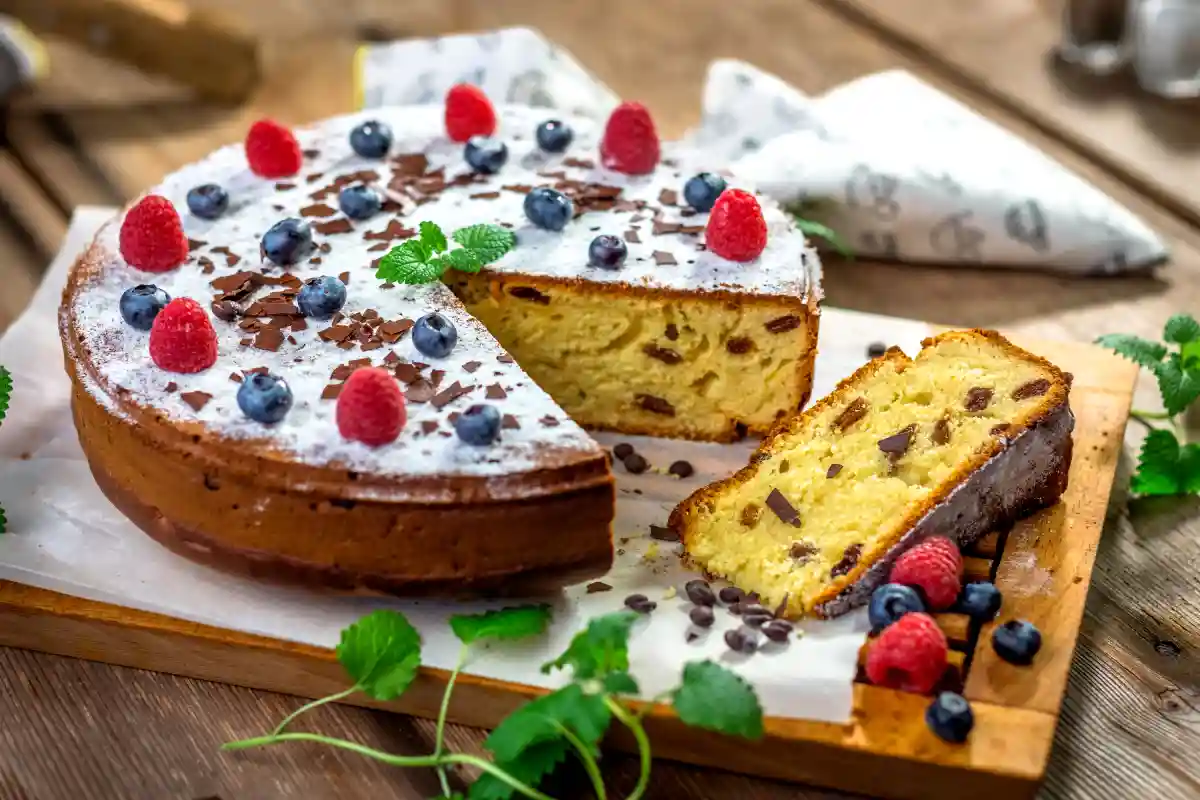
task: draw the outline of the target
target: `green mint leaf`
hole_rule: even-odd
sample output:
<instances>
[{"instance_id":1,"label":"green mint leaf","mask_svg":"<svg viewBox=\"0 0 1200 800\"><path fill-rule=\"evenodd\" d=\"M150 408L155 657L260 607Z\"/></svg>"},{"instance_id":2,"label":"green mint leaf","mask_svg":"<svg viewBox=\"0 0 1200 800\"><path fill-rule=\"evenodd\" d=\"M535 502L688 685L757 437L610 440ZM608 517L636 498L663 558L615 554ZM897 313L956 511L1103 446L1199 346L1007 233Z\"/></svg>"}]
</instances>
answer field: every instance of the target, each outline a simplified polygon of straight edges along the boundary
<instances>
[{"instance_id":1,"label":"green mint leaf","mask_svg":"<svg viewBox=\"0 0 1200 800\"><path fill-rule=\"evenodd\" d=\"M1180 355L1182 364L1188 369L1200 369L1200 339L1182 346Z\"/></svg>"},{"instance_id":2,"label":"green mint leaf","mask_svg":"<svg viewBox=\"0 0 1200 800\"><path fill-rule=\"evenodd\" d=\"M1165 341L1184 345L1200 340L1200 322L1190 315L1182 313L1171 316L1165 325L1163 337Z\"/></svg>"},{"instance_id":3,"label":"green mint leaf","mask_svg":"<svg viewBox=\"0 0 1200 800\"><path fill-rule=\"evenodd\" d=\"M454 792L449 795L439 795L431 800L467 800L466 796L459 792Z\"/></svg>"},{"instance_id":4,"label":"green mint leaf","mask_svg":"<svg viewBox=\"0 0 1200 800\"><path fill-rule=\"evenodd\" d=\"M523 783L535 788L560 765L566 760L570 745L563 738L543 742L526 750L514 760L497 762L496 766ZM508 800L513 797L519 796L515 789L492 775L484 773L469 788L469 800Z\"/></svg>"},{"instance_id":5,"label":"green mint leaf","mask_svg":"<svg viewBox=\"0 0 1200 800\"><path fill-rule=\"evenodd\" d=\"M0 366L0 422L4 419L8 409L13 385L11 374L5 367Z\"/></svg>"},{"instance_id":6,"label":"green mint leaf","mask_svg":"<svg viewBox=\"0 0 1200 800\"><path fill-rule=\"evenodd\" d=\"M484 262L478 251L465 248L460 248L451 251L440 258L451 267L462 272L477 273L482 269Z\"/></svg>"},{"instance_id":7,"label":"green mint leaf","mask_svg":"<svg viewBox=\"0 0 1200 800\"><path fill-rule=\"evenodd\" d=\"M0 507L0 534L6 533L7 528L7 519L3 507Z\"/></svg>"},{"instance_id":8,"label":"green mint leaf","mask_svg":"<svg viewBox=\"0 0 1200 800\"><path fill-rule=\"evenodd\" d=\"M364 693L378 700L391 700L403 693L415 678L420 665L421 641L419 634L401 613L380 609L363 617L342 631L340 642L336 650L338 660Z\"/></svg>"},{"instance_id":9,"label":"green mint leaf","mask_svg":"<svg viewBox=\"0 0 1200 800\"><path fill-rule=\"evenodd\" d=\"M847 258L853 258L854 254L852 249L840 235L824 224L797 216L795 219L797 228L807 236L826 240L838 253Z\"/></svg>"},{"instance_id":10,"label":"green mint leaf","mask_svg":"<svg viewBox=\"0 0 1200 800\"><path fill-rule=\"evenodd\" d=\"M604 691L611 694L619 694L636 695L639 691L639 687L635 679L627 672L614 672L605 676L603 680Z\"/></svg>"},{"instance_id":11,"label":"green mint leaf","mask_svg":"<svg viewBox=\"0 0 1200 800\"><path fill-rule=\"evenodd\" d=\"M512 231L497 225L485 224L477 224L456 230L452 235L453 240L466 248L476 251L483 265L494 262L512 249L516 243L516 237Z\"/></svg>"},{"instance_id":12,"label":"green mint leaf","mask_svg":"<svg viewBox=\"0 0 1200 800\"><path fill-rule=\"evenodd\" d=\"M442 253L447 249L448 243L444 233L439 226L434 223L427 221L422 221L419 225L419 237L421 242L425 245L434 253Z\"/></svg>"},{"instance_id":13,"label":"green mint leaf","mask_svg":"<svg viewBox=\"0 0 1200 800\"><path fill-rule=\"evenodd\" d=\"M611 713L601 694L587 694L580 685L572 683L558 690L529 702L506 717L484 742L484 746L493 753L498 762L507 762L516 759L529 748L542 742L561 739L564 728L570 731L586 744L595 745L605 733L611 721Z\"/></svg>"},{"instance_id":14,"label":"green mint leaf","mask_svg":"<svg viewBox=\"0 0 1200 800\"><path fill-rule=\"evenodd\" d=\"M1120 355L1144 367L1152 369L1161 361L1167 352L1167 348L1158 342L1154 342L1129 334L1107 334L1096 339L1096 343L1115 351Z\"/></svg>"},{"instance_id":15,"label":"green mint leaf","mask_svg":"<svg viewBox=\"0 0 1200 800\"><path fill-rule=\"evenodd\" d=\"M1185 366L1181 354L1171 353L1166 360L1156 365L1154 369L1166 411L1171 415L1179 414L1200 396L1200 366Z\"/></svg>"},{"instance_id":16,"label":"green mint leaf","mask_svg":"<svg viewBox=\"0 0 1200 800\"><path fill-rule=\"evenodd\" d=\"M410 239L391 250L381 259L377 272L377 278L393 283L402 284L422 284L436 281L445 270L445 265L434 259L430 247L418 239Z\"/></svg>"},{"instance_id":17,"label":"green mint leaf","mask_svg":"<svg viewBox=\"0 0 1200 800\"><path fill-rule=\"evenodd\" d=\"M507 608L474 615L451 615L449 622L454 635L465 644L471 644L482 639L497 639L506 640L519 639L538 635L544 632L551 617L550 605L541 604Z\"/></svg>"},{"instance_id":18,"label":"green mint leaf","mask_svg":"<svg viewBox=\"0 0 1200 800\"><path fill-rule=\"evenodd\" d=\"M595 678L602 678L612 673L628 670L628 642L632 627L641 615L628 611L608 614L591 620L586 628L575 635L568 647L558 658L541 666L544 674L556 669L571 667L575 681Z\"/></svg>"},{"instance_id":19,"label":"green mint leaf","mask_svg":"<svg viewBox=\"0 0 1200 800\"><path fill-rule=\"evenodd\" d=\"M1174 434L1166 430L1152 430L1143 443L1139 458L1138 469L1131 481L1131 489L1139 495L1172 495L1200 493L1200 444L1193 443L1181 448Z\"/></svg>"},{"instance_id":20,"label":"green mint leaf","mask_svg":"<svg viewBox=\"0 0 1200 800\"><path fill-rule=\"evenodd\" d=\"M711 661L689 662L684 668L682 684L673 697L673 705L681 720L688 725L753 739L763 736L763 712L755 693L748 683L735 673Z\"/></svg>"}]
</instances>

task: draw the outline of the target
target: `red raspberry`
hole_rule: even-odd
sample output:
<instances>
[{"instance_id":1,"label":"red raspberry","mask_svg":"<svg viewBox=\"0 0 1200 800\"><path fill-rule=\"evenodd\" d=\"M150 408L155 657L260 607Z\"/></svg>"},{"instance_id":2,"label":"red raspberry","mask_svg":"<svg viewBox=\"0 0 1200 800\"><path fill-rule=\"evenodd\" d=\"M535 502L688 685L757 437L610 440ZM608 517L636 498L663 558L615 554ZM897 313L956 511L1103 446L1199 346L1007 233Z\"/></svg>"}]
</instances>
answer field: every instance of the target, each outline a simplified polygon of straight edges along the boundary
<instances>
[{"instance_id":1,"label":"red raspberry","mask_svg":"<svg viewBox=\"0 0 1200 800\"><path fill-rule=\"evenodd\" d=\"M151 327L149 345L151 358L159 368L175 373L196 373L206 370L215 363L217 356L217 341L215 332L206 312L194 299L181 297L172 300L157 314Z\"/></svg>"},{"instance_id":2,"label":"red raspberry","mask_svg":"<svg viewBox=\"0 0 1200 800\"><path fill-rule=\"evenodd\" d=\"M613 111L608 119L600 148L601 161L604 167L619 172L632 175L652 173L660 159L660 144L654 123L647 109L641 104L634 102L624 102Z\"/></svg>"},{"instance_id":3,"label":"red raspberry","mask_svg":"<svg viewBox=\"0 0 1200 800\"><path fill-rule=\"evenodd\" d=\"M397 438L406 421L405 401L397 381L388 371L380 368L363 368L355 371L346 382L337 400L336 417L339 431L344 438L359 441L373 447L390 443Z\"/></svg>"},{"instance_id":4,"label":"red raspberry","mask_svg":"<svg viewBox=\"0 0 1200 800\"><path fill-rule=\"evenodd\" d=\"M187 239L183 231L179 215L168 199L158 195L147 195L127 212L119 233L119 248L122 256L128 264L138 269L149 272L164 272L176 268L186 260L189 250Z\"/></svg>"},{"instance_id":5,"label":"red raspberry","mask_svg":"<svg viewBox=\"0 0 1200 800\"><path fill-rule=\"evenodd\" d=\"M890 582L912 586L922 591L931 610L944 610L950 608L955 602L961 590L961 581L963 566L961 555L956 544L945 537L931 537L902 554L895 562L889 578Z\"/></svg>"},{"instance_id":6,"label":"red raspberry","mask_svg":"<svg viewBox=\"0 0 1200 800\"><path fill-rule=\"evenodd\" d=\"M497 123L496 113L489 99L478 86L463 83L452 86L446 95L444 115L446 131L450 139L456 142L465 142L474 136L489 136L494 133Z\"/></svg>"},{"instance_id":7,"label":"red raspberry","mask_svg":"<svg viewBox=\"0 0 1200 800\"><path fill-rule=\"evenodd\" d=\"M706 243L709 250L726 259L742 262L752 261L762 253L767 243L767 228L759 203L752 194L738 189L726 189L717 199L710 214L706 230Z\"/></svg>"},{"instance_id":8,"label":"red raspberry","mask_svg":"<svg viewBox=\"0 0 1200 800\"><path fill-rule=\"evenodd\" d=\"M251 126L245 140L245 153L250 169L258 176L271 179L293 176L300 171L302 164L302 152L299 144L290 129L270 119L264 119L256 122Z\"/></svg>"},{"instance_id":9,"label":"red raspberry","mask_svg":"<svg viewBox=\"0 0 1200 800\"><path fill-rule=\"evenodd\" d=\"M866 667L867 676L874 684L922 694L930 693L946 671L948 646L945 636L931 616L924 613L910 612L886 628L871 645L867 656Z\"/></svg>"}]
</instances>

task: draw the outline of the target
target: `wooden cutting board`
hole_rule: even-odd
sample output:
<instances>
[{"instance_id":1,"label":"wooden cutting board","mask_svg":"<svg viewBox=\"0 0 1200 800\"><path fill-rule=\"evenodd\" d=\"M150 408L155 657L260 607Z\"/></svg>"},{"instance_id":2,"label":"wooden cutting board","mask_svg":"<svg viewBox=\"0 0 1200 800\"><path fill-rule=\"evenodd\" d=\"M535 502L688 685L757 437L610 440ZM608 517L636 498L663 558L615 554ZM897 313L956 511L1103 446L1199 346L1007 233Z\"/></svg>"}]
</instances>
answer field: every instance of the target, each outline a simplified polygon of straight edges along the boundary
<instances>
[{"instance_id":1,"label":"wooden cutting board","mask_svg":"<svg viewBox=\"0 0 1200 800\"><path fill-rule=\"evenodd\" d=\"M937 615L954 648L952 660L974 709L976 726L966 745L949 745L930 734L922 718L929 699L860 683L855 685L853 721L845 725L776 718L766 720L766 738L755 743L683 727L666 707L651 711L647 724L657 756L761 776L814 784L894 798L972 800L1032 798L1041 780L1053 741L1131 403L1136 367L1092 345L1016 339L1018 343L1075 375L1070 401L1077 420L1069 488L1060 503L979 542L965 560L969 577L993 579L1005 596L999 621L1022 617L1039 626L1044 646L1032 667L1016 667L1000 660L989 645L993 623L978 627L959 614ZM315 698L346 688L346 679L332 651L192 623L0 581L0 644ZM460 677L448 715L453 722L490 728L521 703L541 693L538 688L468 676ZM399 700L381 705L360 696L345 701L431 718L436 716L447 673L427 668ZM633 750L633 741L616 736L611 746Z\"/></svg>"}]
</instances>

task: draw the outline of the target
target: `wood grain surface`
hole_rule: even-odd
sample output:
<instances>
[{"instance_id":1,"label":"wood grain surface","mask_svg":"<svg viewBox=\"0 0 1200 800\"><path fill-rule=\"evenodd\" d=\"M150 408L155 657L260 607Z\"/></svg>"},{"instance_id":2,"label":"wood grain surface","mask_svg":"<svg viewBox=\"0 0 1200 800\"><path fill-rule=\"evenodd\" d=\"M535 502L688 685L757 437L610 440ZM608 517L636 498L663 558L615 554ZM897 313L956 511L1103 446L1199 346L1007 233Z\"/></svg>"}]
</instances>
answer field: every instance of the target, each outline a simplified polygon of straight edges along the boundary
<instances>
[{"instance_id":1,"label":"wood grain surface","mask_svg":"<svg viewBox=\"0 0 1200 800\"><path fill-rule=\"evenodd\" d=\"M543 3L532 0L425 0L400 4L377 0L192 0L192 6L232 8L263 36L265 81L246 111L214 110L191 102L179 88L54 43L53 74L45 86L14 103L8 124L13 155L63 220L75 202L126 200L184 161L241 136L246 119L269 112L297 122L348 109L350 37L363 25L399 36L525 23L539 27L622 95L648 101L665 132L678 133L696 119L705 64L714 57L742 57L813 93L879 69L906 68L1030 141L1117 198L1162 234L1174 254L1170 265L1153 278L1075 280L1024 273L831 263L826 280L830 304L961 325L995 325L1041 337L1086 341L1112 329L1155 335L1170 312L1200 309L1200 182L1195 181L1200 114L1134 93L1126 83L1102 84L1065 78L1046 57L1056 33L1057 3L1034 0L784 0ZM0 797L266 798L427 797L437 793L430 776L378 768L357 758L306 747L266 751L229 763L213 751L217 743L241 731L259 729L294 706L292 698L14 650L0 652ZM1123 493L1142 432L1131 426L1096 566L1043 796L1047 798L1193 798L1200 790L1200 499L1127 501ZM656 766L655 797L746 798L821 798L841 796L665 763ZM322 709L313 726L404 753L428 747L430 727L423 722L356 709ZM0 325L33 286L15 270L40 264L36 234L10 220L0 223ZM604 762L611 786L628 791L636 768L616 754ZM478 750L481 733L454 727L453 746ZM1143 377L1135 404L1155 408L1157 394ZM18 195L0 181L0 203L11 209ZM44 138L62 146L29 146Z\"/></svg>"}]
</instances>

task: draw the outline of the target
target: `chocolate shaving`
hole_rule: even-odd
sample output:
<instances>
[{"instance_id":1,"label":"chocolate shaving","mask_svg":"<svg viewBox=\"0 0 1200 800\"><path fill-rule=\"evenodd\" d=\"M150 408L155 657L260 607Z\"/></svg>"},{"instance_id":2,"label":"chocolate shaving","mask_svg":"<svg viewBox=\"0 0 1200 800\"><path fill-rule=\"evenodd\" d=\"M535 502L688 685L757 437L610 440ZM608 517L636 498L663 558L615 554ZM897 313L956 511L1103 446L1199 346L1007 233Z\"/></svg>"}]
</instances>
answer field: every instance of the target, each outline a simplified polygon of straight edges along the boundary
<instances>
[{"instance_id":1,"label":"chocolate shaving","mask_svg":"<svg viewBox=\"0 0 1200 800\"><path fill-rule=\"evenodd\" d=\"M215 266L211 259L201 256L197 262L201 268L202 274L210 274L215 271Z\"/></svg>"},{"instance_id":2,"label":"chocolate shaving","mask_svg":"<svg viewBox=\"0 0 1200 800\"><path fill-rule=\"evenodd\" d=\"M254 342L254 347L258 349L274 352L281 346L284 340L284 336L278 328L271 327L267 327L260 330L257 335Z\"/></svg>"},{"instance_id":3,"label":"chocolate shaving","mask_svg":"<svg viewBox=\"0 0 1200 800\"><path fill-rule=\"evenodd\" d=\"M638 244L642 243L636 230L631 229L624 232L623 236L626 242L631 243Z\"/></svg>"},{"instance_id":4,"label":"chocolate shaving","mask_svg":"<svg viewBox=\"0 0 1200 800\"><path fill-rule=\"evenodd\" d=\"M595 162L590 159L584 159L572 157L563 158L562 164L567 167L570 167L586 169L593 169L595 166Z\"/></svg>"},{"instance_id":5,"label":"chocolate shaving","mask_svg":"<svg viewBox=\"0 0 1200 800\"><path fill-rule=\"evenodd\" d=\"M437 393L431 400L433 406L439 409L474 390L476 386L463 386L457 381L449 387Z\"/></svg>"},{"instance_id":6,"label":"chocolate shaving","mask_svg":"<svg viewBox=\"0 0 1200 800\"><path fill-rule=\"evenodd\" d=\"M379 240L384 241L402 240L410 238L417 235L417 230L405 227L398 219L392 218L388 223L386 227L383 231L369 231L363 234L363 239L369 241Z\"/></svg>"},{"instance_id":7,"label":"chocolate shaving","mask_svg":"<svg viewBox=\"0 0 1200 800\"><path fill-rule=\"evenodd\" d=\"M167 383L164 390L168 393L173 393L177 391L178 387L177 383L172 381Z\"/></svg>"},{"instance_id":8,"label":"chocolate shaving","mask_svg":"<svg viewBox=\"0 0 1200 800\"><path fill-rule=\"evenodd\" d=\"M238 309L233 303L227 300L215 301L211 304L212 313L219 319L228 322L232 322L238 317Z\"/></svg>"},{"instance_id":9,"label":"chocolate shaving","mask_svg":"<svg viewBox=\"0 0 1200 800\"><path fill-rule=\"evenodd\" d=\"M348 284L350 281L350 274L347 270L347 272L343 272L338 275L339 280L344 284Z\"/></svg>"},{"instance_id":10,"label":"chocolate shaving","mask_svg":"<svg viewBox=\"0 0 1200 800\"><path fill-rule=\"evenodd\" d=\"M1030 381L1016 388L1012 393L1011 398L1018 401L1029 399L1043 395L1050 389L1050 382L1043 378Z\"/></svg>"},{"instance_id":11,"label":"chocolate shaving","mask_svg":"<svg viewBox=\"0 0 1200 800\"><path fill-rule=\"evenodd\" d=\"M935 423L933 431L931 435L931 441L936 445L944 445L950 442L951 438L951 427L948 419L942 418Z\"/></svg>"},{"instance_id":12,"label":"chocolate shaving","mask_svg":"<svg viewBox=\"0 0 1200 800\"><path fill-rule=\"evenodd\" d=\"M275 185L275 189L278 191L287 191L295 188L296 184L289 182L277 182Z\"/></svg>"},{"instance_id":13,"label":"chocolate shaving","mask_svg":"<svg viewBox=\"0 0 1200 800\"><path fill-rule=\"evenodd\" d=\"M831 479L837 476L843 470L843 465L837 463L833 463L828 467L826 474L826 479Z\"/></svg>"},{"instance_id":14,"label":"chocolate shaving","mask_svg":"<svg viewBox=\"0 0 1200 800\"><path fill-rule=\"evenodd\" d=\"M337 210L327 204L321 203L316 203L308 206L302 207L299 211L300 217L328 217L336 214Z\"/></svg>"},{"instance_id":15,"label":"chocolate shaving","mask_svg":"<svg viewBox=\"0 0 1200 800\"><path fill-rule=\"evenodd\" d=\"M801 523L798 511L794 508L784 495L777 488L773 488L767 497L765 502L768 508L774 512L779 519L785 523L795 527L799 527Z\"/></svg>"},{"instance_id":16,"label":"chocolate shaving","mask_svg":"<svg viewBox=\"0 0 1200 800\"><path fill-rule=\"evenodd\" d=\"M469 199L483 199L487 200L499 198L500 196L500 191L490 191L488 192L482 192L469 195Z\"/></svg>"},{"instance_id":17,"label":"chocolate shaving","mask_svg":"<svg viewBox=\"0 0 1200 800\"><path fill-rule=\"evenodd\" d=\"M227 266L232 267L236 266L242 260L240 256L230 251L228 247L224 246L216 246L211 248L211 252L215 254L226 255L226 262Z\"/></svg>"},{"instance_id":18,"label":"chocolate shaving","mask_svg":"<svg viewBox=\"0 0 1200 800\"><path fill-rule=\"evenodd\" d=\"M241 384L244 380L242 375L238 373L231 373L228 378L233 382Z\"/></svg>"},{"instance_id":19,"label":"chocolate shaving","mask_svg":"<svg viewBox=\"0 0 1200 800\"><path fill-rule=\"evenodd\" d=\"M201 391L191 391L180 394L180 398L195 411L199 412L208 402L212 398L211 394Z\"/></svg>"},{"instance_id":20,"label":"chocolate shaving","mask_svg":"<svg viewBox=\"0 0 1200 800\"><path fill-rule=\"evenodd\" d=\"M677 265L677 261L673 254L664 251L656 250L652 254L657 266Z\"/></svg>"},{"instance_id":21,"label":"chocolate shaving","mask_svg":"<svg viewBox=\"0 0 1200 800\"><path fill-rule=\"evenodd\" d=\"M539 419L539 422L546 427L557 427L561 424L558 419L550 415L546 415Z\"/></svg>"},{"instance_id":22,"label":"chocolate shaving","mask_svg":"<svg viewBox=\"0 0 1200 800\"><path fill-rule=\"evenodd\" d=\"M521 286L516 286L509 289L509 294L514 297L544 305L548 305L551 302L549 297L533 287Z\"/></svg>"},{"instance_id":23,"label":"chocolate shaving","mask_svg":"<svg viewBox=\"0 0 1200 800\"><path fill-rule=\"evenodd\" d=\"M862 549L862 544L852 544L845 549L842 559L831 568L831 577L838 577L849 573L857 564L861 555Z\"/></svg>"},{"instance_id":24,"label":"chocolate shaving","mask_svg":"<svg viewBox=\"0 0 1200 800\"><path fill-rule=\"evenodd\" d=\"M485 395L486 399L499 400L507 399L507 393L499 383L495 383L488 386L486 389Z\"/></svg>"},{"instance_id":25,"label":"chocolate shaving","mask_svg":"<svg viewBox=\"0 0 1200 800\"><path fill-rule=\"evenodd\" d=\"M681 223L668 222L659 219L655 219L652 226L652 233L655 235L663 235L677 233L681 230Z\"/></svg>"},{"instance_id":26,"label":"chocolate shaving","mask_svg":"<svg viewBox=\"0 0 1200 800\"><path fill-rule=\"evenodd\" d=\"M511 414L503 414L501 420L501 429L519 429L520 427L518 420Z\"/></svg>"},{"instance_id":27,"label":"chocolate shaving","mask_svg":"<svg viewBox=\"0 0 1200 800\"><path fill-rule=\"evenodd\" d=\"M675 409L667 400L653 395L639 393L635 395L635 403L640 407L649 412L671 417L675 417Z\"/></svg>"},{"instance_id":28,"label":"chocolate shaving","mask_svg":"<svg viewBox=\"0 0 1200 800\"><path fill-rule=\"evenodd\" d=\"M611 591L613 587L609 584L602 581L592 581L586 585L585 594L591 594Z\"/></svg>"},{"instance_id":29,"label":"chocolate shaving","mask_svg":"<svg viewBox=\"0 0 1200 800\"><path fill-rule=\"evenodd\" d=\"M729 353L739 355L751 352L754 348L754 341L748 337L732 337L726 341L726 349Z\"/></svg>"},{"instance_id":30,"label":"chocolate shaving","mask_svg":"<svg viewBox=\"0 0 1200 800\"><path fill-rule=\"evenodd\" d=\"M189 252L196 250L207 245L207 242L200 240L196 240L188 238L187 241Z\"/></svg>"},{"instance_id":31,"label":"chocolate shaving","mask_svg":"<svg viewBox=\"0 0 1200 800\"><path fill-rule=\"evenodd\" d=\"M422 378L419 378L410 384L405 392L405 396L408 401L416 403L422 403L429 402L436 394L436 390L430 382Z\"/></svg>"},{"instance_id":32,"label":"chocolate shaving","mask_svg":"<svg viewBox=\"0 0 1200 800\"><path fill-rule=\"evenodd\" d=\"M894 455L899 456L907 452L911 444L912 439L916 429L916 425L910 425L901 430L896 433L878 441L878 447L880 451L890 456Z\"/></svg>"},{"instance_id":33,"label":"chocolate shaving","mask_svg":"<svg viewBox=\"0 0 1200 800\"><path fill-rule=\"evenodd\" d=\"M394 174L406 177L418 177L424 174L428 168L428 157L423 153L398 154L392 161Z\"/></svg>"},{"instance_id":34,"label":"chocolate shaving","mask_svg":"<svg viewBox=\"0 0 1200 800\"><path fill-rule=\"evenodd\" d=\"M510 354L506 353L502 353L498 355L496 360L500 363L511 364L509 363L514 363L514 359Z\"/></svg>"},{"instance_id":35,"label":"chocolate shaving","mask_svg":"<svg viewBox=\"0 0 1200 800\"><path fill-rule=\"evenodd\" d=\"M329 384L324 387L321 395L321 399L336 399L340 394L345 384L337 383L339 384Z\"/></svg>"},{"instance_id":36,"label":"chocolate shaving","mask_svg":"<svg viewBox=\"0 0 1200 800\"><path fill-rule=\"evenodd\" d=\"M788 315L771 320L765 323L766 330L772 333L781 333L795 329L800 327L801 323L800 317L793 315Z\"/></svg>"},{"instance_id":37,"label":"chocolate shaving","mask_svg":"<svg viewBox=\"0 0 1200 800\"><path fill-rule=\"evenodd\" d=\"M674 350L667 348L660 347L652 343L647 343L643 348L643 352L649 357L659 360L668 365L676 365L680 363L684 360L682 356Z\"/></svg>"},{"instance_id":38,"label":"chocolate shaving","mask_svg":"<svg viewBox=\"0 0 1200 800\"><path fill-rule=\"evenodd\" d=\"M354 232L354 228L348 219L344 218L336 219L318 222L312 225L313 230L323 235L334 235Z\"/></svg>"},{"instance_id":39,"label":"chocolate shaving","mask_svg":"<svg viewBox=\"0 0 1200 800\"><path fill-rule=\"evenodd\" d=\"M411 384L420 379L419 371L412 363L402 362L397 364L394 369L395 376L402 382L406 384Z\"/></svg>"},{"instance_id":40,"label":"chocolate shaving","mask_svg":"<svg viewBox=\"0 0 1200 800\"><path fill-rule=\"evenodd\" d=\"M326 341L341 342L347 339L352 333L351 326L336 324L318 332L319 338Z\"/></svg>"},{"instance_id":41,"label":"chocolate shaving","mask_svg":"<svg viewBox=\"0 0 1200 800\"><path fill-rule=\"evenodd\" d=\"M867 400L861 396L855 398L833 421L833 425L839 432L843 432L863 418L867 413L869 409L869 404Z\"/></svg>"},{"instance_id":42,"label":"chocolate shaving","mask_svg":"<svg viewBox=\"0 0 1200 800\"><path fill-rule=\"evenodd\" d=\"M674 206L678 205L678 194L675 190L669 189L663 189L660 193L658 200L662 205L669 206Z\"/></svg>"},{"instance_id":43,"label":"chocolate shaving","mask_svg":"<svg viewBox=\"0 0 1200 800\"><path fill-rule=\"evenodd\" d=\"M988 407L993 395L993 391L991 388L979 387L974 387L968 390L964 403L964 408L970 412L977 412L982 411Z\"/></svg>"},{"instance_id":44,"label":"chocolate shaving","mask_svg":"<svg viewBox=\"0 0 1200 800\"><path fill-rule=\"evenodd\" d=\"M471 361L463 364L463 369L469 374L474 373L482 364L478 361Z\"/></svg>"}]
</instances>

